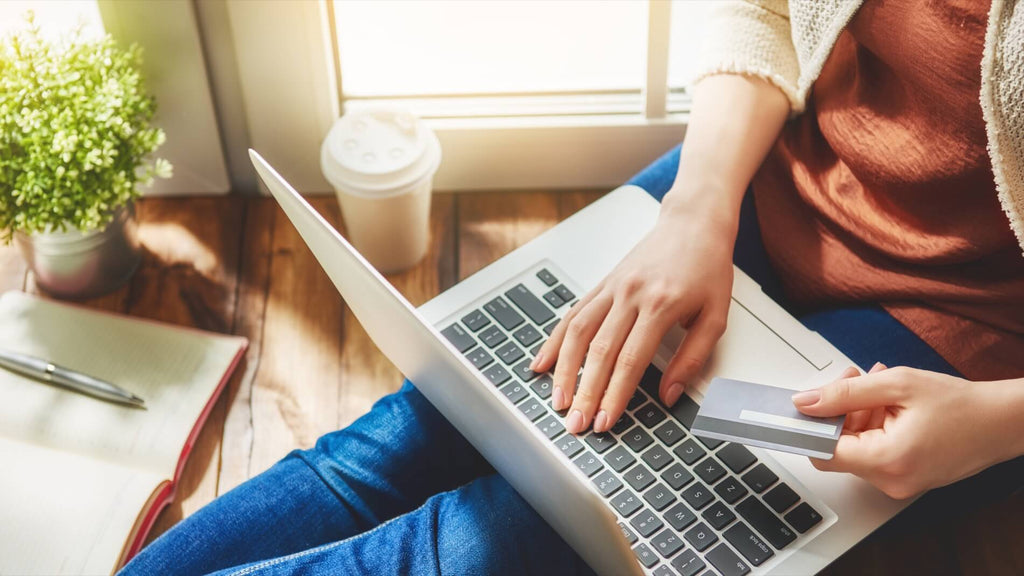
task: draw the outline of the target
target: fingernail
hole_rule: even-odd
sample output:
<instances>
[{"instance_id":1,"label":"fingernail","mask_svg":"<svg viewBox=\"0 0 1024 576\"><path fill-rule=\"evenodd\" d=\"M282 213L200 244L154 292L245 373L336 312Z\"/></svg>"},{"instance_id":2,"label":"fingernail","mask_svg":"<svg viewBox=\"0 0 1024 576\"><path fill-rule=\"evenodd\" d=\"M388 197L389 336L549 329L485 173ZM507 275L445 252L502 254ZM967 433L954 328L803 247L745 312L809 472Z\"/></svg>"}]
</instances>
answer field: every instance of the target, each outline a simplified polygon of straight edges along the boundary
<instances>
[{"instance_id":1,"label":"fingernail","mask_svg":"<svg viewBox=\"0 0 1024 576\"><path fill-rule=\"evenodd\" d=\"M577 409L571 412L566 423L566 428L569 433L577 433L583 429L584 422L583 413Z\"/></svg>"},{"instance_id":2,"label":"fingernail","mask_svg":"<svg viewBox=\"0 0 1024 576\"><path fill-rule=\"evenodd\" d=\"M667 405L671 407L676 403L682 394L684 390L684 386L680 383L676 382L671 385L667 391L665 400Z\"/></svg>"},{"instance_id":3,"label":"fingernail","mask_svg":"<svg viewBox=\"0 0 1024 576\"><path fill-rule=\"evenodd\" d=\"M600 410L597 415L595 419L594 426L594 431L599 433L607 431L608 416L605 410Z\"/></svg>"},{"instance_id":4,"label":"fingernail","mask_svg":"<svg viewBox=\"0 0 1024 576\"><path fill-rule=\"evenodd\" d=\"M816 389L799 392L793 395L791 399L795 406L809 406L819 401L820 397L820 391Z\"/></svg>"},{"instance_id":5,"label":"fingernail","mask_svg":"<svg viewBox=\"0 0 1024 576\"><path fill-rule=\"evenodd\" d=\"M535 371L535 369L540 363L544 356L543 352L539 352L537 356L533 360L529 366L532 371Z\"/></svg>"},{"instance_id":6,"label":"fingernail","mask_svg":"<svg viewBox=\"0 0 1024 576\"><path fill-rule=\"evenodd\" d=\"M887 368L885 365L880 362L876 362L872 368L871 368L870 372L876 372L874 371L884 370Z\"/></svg>"},{"instance_id":7,"label":"fingernail","mask_svg":"<svg viewBox=\"0 0 1024 576\"><path fill-rule=\"evenodd\" d=\"M551 400L552 404L552 408L557 411L564 409L565 400L564 395L560 386L556 386L553 388Z\"/></svg>"}]
</instances>

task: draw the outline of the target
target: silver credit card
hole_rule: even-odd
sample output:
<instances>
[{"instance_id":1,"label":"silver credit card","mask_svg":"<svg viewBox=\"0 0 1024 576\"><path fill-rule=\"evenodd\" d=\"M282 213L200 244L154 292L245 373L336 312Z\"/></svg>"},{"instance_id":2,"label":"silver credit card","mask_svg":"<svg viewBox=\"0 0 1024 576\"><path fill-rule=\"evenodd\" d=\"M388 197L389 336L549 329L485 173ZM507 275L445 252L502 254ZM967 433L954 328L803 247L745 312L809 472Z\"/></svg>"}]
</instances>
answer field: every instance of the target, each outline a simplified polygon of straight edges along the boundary
<instances>
[{"instance_id":1,"label":"silver credit card","mask_svg":"<svg viewBox=\"0 0 1024 576\"><path fill-rule=\"evenodd\" d=\"M691 428L694 435L798 454L823 459L832 459L846 416L827 418L811 417L798 412L790 397L799 391L772 386L722 378L713 378Z\"/></svg>"}]
</instances>

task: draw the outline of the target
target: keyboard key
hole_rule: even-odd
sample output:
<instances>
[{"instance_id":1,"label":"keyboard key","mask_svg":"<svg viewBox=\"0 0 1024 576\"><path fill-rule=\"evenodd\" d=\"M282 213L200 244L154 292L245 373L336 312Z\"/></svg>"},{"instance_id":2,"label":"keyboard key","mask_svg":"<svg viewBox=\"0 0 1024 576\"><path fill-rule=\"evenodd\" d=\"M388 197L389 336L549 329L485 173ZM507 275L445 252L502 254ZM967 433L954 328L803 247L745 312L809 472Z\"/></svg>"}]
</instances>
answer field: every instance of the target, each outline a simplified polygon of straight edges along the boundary
<instances>
[{"instance_id":1,"label":"keyboard key","mask_svg":"<svg viewBox=\"0 0 1024 576\"><path fill-rule=\"evenodd\" d=\"M556 319L556 320L549 323L543 329L546 335L550 336L560 321Z\"/></svg>"},{"instance_id":2,"label":"keyboard key","mask_svg":"<svg viewBox=\"0 0 1024 576\"><path fill-rule=\"evenodd\" d=\"M685 539L698 551L702 551L706 549L719 539L712 529L702 522L688 530L684 535Z\"/></svg>"},{"instance_id":3,"label":"keyboard key","mask_svg":"<svg viewBox=\"0 0 1024 576\"><path fill-rule=\"evenodd\" d=\"M713 450L725 442L719 440L713 439L697 436L698 440L703 444L710 450Z\"/></svg>"},{"instance_id":4,"label":"keyboard key","mask_svg":"<svg viewBox=\"0 0 1024 576\"><path fill-rule=\"evenodd\" d=\"M630 520L630 525L637 530L640 535L645 537L649 536L661 528L664 524L661 519L657 517L651 510L644 509Z\"/></svg>"},{"instance_id":5,"label":"keyboard key","mask_svg":"<svg viewBox=\"0 0 1024 576\"><path fill-rule=\"evenodd\" d=\"M676 423L669 419L656 429L654 431L654 436L658 438L664 444L669 447L673 446L685 436L685 432Z\"/></svg>"},{"instance_id":6,"label":"keyboard key","mask_svg":"<svg viewBox=\"0 0 1024 576\"><path fill-rule=\"evenodd\" d=\"M635 411L634 414L641 423L648 428L653 428L663 421L666 417L665 413L652 402Z\"/></svg>"},{"instance_id":7,"label":"keyboard key","mask_svg":"<svg viewBox=\"0 0 1024 576\"><path fill-rule=\"evenodd\" d=\"M698 464L694 466L694 472L703 480L709 484L713 484L719 479L724 476L726 472L723 466L719 463L713 457L709 456Z\"/></svg>"},{"instance_id":8,"label":"keyboard key","mask_svg":"<svg viewBox=\"0 0 1024 576\"><path fill-rule=\"evenodd\" d=\"M552 286L558 283L557 279L551 272L544 268L537 272L536 276L547 286Z\"/></svg>"},{"instance_id":9,"label":"keyboard key","mask_svg":"<svg viewBox=\"0 0 1024 576\"><path fill-rule=\"evenodd\" d=\"M560 297L553 289L543 295L543 299L553 308L557 309L565 304L565 300Z\"/></svg>"},{"instance_id":10,"label":"keyboard key","mask_svg":"<svg viewBox=\"0 0 1024 576\"><path fill-rule=\"evenodd\" d=\"M528 289L521 283L505 292L505 296L511 301L536 324L543 325L555 316L551 309L547 306Z\"/></svg>"},{"instance_id":11,"label":"keyboard key","mask_svg":"<svg viewBox=\"0 0 1024 576\"><path fill-rule=\"evenodd\" d=\"M510 306L502 297L498 296L483 306L485 311L489 314L506 330L511 330L517 327L525 321L523 317Z\"/></svg>"},{"instance_id":12,"label":"keyboard key","mask_svg":"<svg viewBox=\"0 0 1024 576\"><path fill-rule=\"evenodd\" d=\"M441 331L441 334L445 336L454 347L461 353L467 351L476 344L475 340L470 333L465 330L459 323L454 323Z\"/></svg>"},{"instance_id":13,"label":"keyboard key","mask_svg":"<svg viewBox=\"0 0 1024 576\"><path fill-rule=\"evenodd\" d=\"M479 337L487 347L492 349L504 342L508 337L496 326L491 326L483 330L479 335Z\"/></svg>"},{"instance_id":14,"label":"keyboard key","mask_svg":"<svg viewBox=\"0 0 1024 576\"><path fill-rule=\"evenodd\" d=\"M647 400L647 396L638 390L637 390L628 402L626 410L632 411L644 404Z\"/></svg>"},{"instance_id":15,"label":"keyboard key","mask_svg":"<svg viewBox=\"0 0 1024 576\"><path fill-rule=\"evenodd\" d=\"M660 382L662 377L662 373L657 367L650 363L646 369L639 383L639 388L643 390L653 398L659 398L659 394Z\"/></svg>"},{"instance_id":16,"label":"keyboard key","mask_svg":"<svg viewBox=\"0 0 1024 576\"><path fill-rule=\"evenodd\" d=\"M674 530L681 531L691 524L696 521L697 517L684 503L678 503L667 511L664 516Z\"/></svg>"},{"instance_id":17,"label":"keyboard key","mask_svg":"<svg viewBox=\"0 0 1024 576\"><path fill-rule=\"evenodd\" d=\"M524 351L517 346L514 342L509 342L496 350L496 355L507 365L511 365L520 359L525 355Z\"/></svg>"},{"instance_id":18,"label":"keyboard key","mask_svg":"<svg viewBox=\"0 0 1024 576\"><path fill-rule=\"evenodd\" d=\"M606 498L620 489L623 485L621 481L610 471L606 471L596 476L592 481L597 487L600 494Z\"/></svg>"},{"instance_id":19,"label":"keyboard key","mask_svg":"<svg viewBox=\"0 0 1024 576\"><path fill-rule=\"evenodd\" d=\"M542 339L542 336L539 331L530 325L526 325L512 333L514 338L524 347L528 347Z\"/></svg>"},{"instance_id":20,"label":"keyboard key","mask_svg":"<svg viewBox=\"0 0 1024 576\"><path fill-rule=\"evenodd\" d=\"M656 551L667 559L680 550L684 545L681 539L674 532L667 530L663 530L652 539L651 543Z\"/></svg>"},{"instance_id":21,"label":"keyboard key","mask_svg":"<svg viewBox=\"0 0 1024 576\"><path fill-rule=\"evenodd\" d=\"M734 443L730 443L717 452L718 458L735 473L739 473L751 466L756 461L756 457L745 447L739 444Z\"/></svg>"},{"instance_id":22,"label":"keyboard key","mask_svg":"<svg viewBox=\"0 0 1024 576\"><path fill-rule=\"evenodd\" d=\"M571 301L576 297L568 288L563 285L559 285L554 288L555 293L565 301Z\"/></svg>"},{"instance_id":23,"label":"keyboard key","mask_svg":"<svg viewBox=\"0 0 1024 576\"><path fill-rule=\"evenodd\" d=\"M683 394L676 403L668 410L688 431L692 426L693 422L699 409L699 405L690 398L687 394Z\"/></svg>"},{"instance_id":24,"label":"keyboard key","mask_svg":"<svg viewBox=\"0 0 1024 576\"><path fill-rule=\"evenodd\" d=\"M632 429L622 436L622 441L634 451L639 453L641 451L653 442L653 440L650 435L646 433L643 429L638 426Z\"/></svg>"},{"instance_id":25,"label":"keyboard key","mask_svg":"<svg viewBox=\"0 0 1024 576\"><path fill-rule=\"evenodd\" d=\"M739 500L749 492L735 476L730 476L715 486L715 492L728 503L732 504Z\"/></svg>"},{"instance_id":26,"label":"keyboard key","mask_svg":"<svg viewBox=\"0 0 1024 576\"><path fill-rule=\"evenodd\" d=\"M672 489L677 491L693 480L693 476L691 472L679 463L675 463L663 472L662 471L661 477Z\"/></svg>"},{"instance_id":27,"label":"keyboard key","mask_svg":"<svg viewBox=\"0 0 1024 576\"><path fill-rule=\"evenodd\" d=\"M659 561L655 553L645 544L641 543L633 549L634 553L642 565L648 568L653 567Z\"/></svg>"},{"instance_id":28,"label":"keyboard key","mask_svg":"<svg viewBox=\"0 0 1024 576\"><path fill-rule=\"evenodd\" d=\"M538 376L539 374L530 370L529 366L533 359L531 358L527 358L513 367L512 371L518 378L524 382L529 382Z\"/></svg>"},{"instance_id":29,"label":"keyboard key","mask_svg":"<svg viewBox=\"0 0 1024 576\"><path fill-rule=\"evenodd\" d=\"M681 493L683 498L694 510L699 510L711 502L714 498L710 489L700 482L695 482Z\"/></svg>"},{"instance_id":30,"label":"keyboard key","mask_svg":"<svg viewBox=\"0 0 1024 576\"><path fill-rule=\"evenodd\" d=\"M757 536L742 522L738 522L726 531L724 535L725 539L735 547L749 562L755 566L759 566L774 555L772 549Z\"/></svg>"},{"instance_id":31,"label":"keyboard key","mask_svg":"<svg viewBox=\"0 0 1024 576\"><path fill-rule=\"evenodd\" d=\"M733 552L724 544L720 544L704 556L723 576L743 576L750 572L750 568Z\"/></svg>"},{"instance_id":32,"label":"keyboard key","mask_svg":"<svg viewBox=\"0 0 1024 576\"><path fill-rule=\"evenodd\" d=\"M489 324L490 320L481 310L477 309L464 316L461 322L473 332L477 332Z\"/></svg>"},{"instance_id":33,"label":"keyboard key","mask_svg":"<svg viewBox=\"0 0 1024 576\"><path fill-rule=\"evenodd\" d=\"M566 434L556 441L556 445L567 457L571 458L584 449L582 442L575 436L571 434Z\"/></svg>"},{"instance_id":34,"label":"keyboard key","mask_svg":"<svg viewBox=\"0 0 1024 576\"><path fill-rule=\"evenodd\" d=\"M620 515L627 518L638 510L642 505L639 498L634 494L628 490L624 490L611 500L611 503L616 509Z\"/></svg>"},{"instance_id":35,"label":"keyboard key","mask_svg":"<svg viewBox=\"0 0 1024 576\"><path fill-rule=\"evenodd\" d=\"M518 404L524 398L528 396L529 394L523 385L513 380L506 385L501 389L502 393L514 404Z\"/></svg>"},{"instance_id":36,"label":"keyboard key","mask_svg":"<svg viewBox=\"0 0 1024 576\"><path fill-rule=\"evenodd\" d=\"M560 419L550 415L536 423L537 427L550 439L553 439L565 431L564 426L560 423Z\"/></svg>"},{"instance_id":37,"label":"keyboard key","mask_svg":"<svg viewBox=\"0 0 1024 576\"><path fill-rule=\"evenodd\" d=\"M624 536L629 544L631 545L636 542L638 538L635 533L631 530L629 528L625 523L619 521L618 525Z\"/></svg>"},{"instance_id":38,"label":"keyboard key","mask_svg":"<svg viewBox=\"0 0 1024 576\"><path fill-rule=\"evenodd\" d=\"M671 562L672 567L676 569L682 576L694 576L699 572L705 568L706 564L693 550L686 549Z\"/></svg>"},{"instance_id":39,"label":"keyboard key","mask_svg":"<svg viewBox=\"0 0 1024 576\"><path fill-rule=\"evenodd\" d=\"M616 439L611 435L607 433L591 433L585 437L584 441L599 454L601 454L610 449L617 443Z\"/></svg>"},{"instance_id":40,"label":"keyboard key","mask_svg":"<svg viewBox=\"0 0 1024 576\"><path fill-rule=\"evenodd\" d=\"M611 429L612 432L616 434L621 434L632 427L635 423L632 417L627 414L623 414L616 423Z\"/></svg>"},{"instance_id":41,"label":"keyboard key","mask_svg":"<svg viewBox=\"0 0 1024 576\"><path fill-rule=\"evenodd\" d=\"M693 438L686 439L686 441L674 448L673 452L688 465L692 465L703 457L706 453L704 449L699 446Z\"/></svg>"},{"instance_id":42,"label":"keyboard key","mask_svg":"<svg viewBox=\"0 0 1024 576\"><path fill-rule=\"evenodd\" d=\"M499 386L511 378L511 376L500 364L495 364L483 372L484 376L495 386Z\"/></svg>"},{"instance_id":43,"label":"keyboard key","mask_svg":"<svg viewBox=\"0 0 1024 576\"><path fill-rule=\"evenodd\" d=\"M541 402L533 398L531 398L517 406L520 411L531 421L535 421L546 413L544 406Z\"/></svg>"},{"instance_id":44,"label":"keyboard key","mask_svg":"<svg viewBox=\"0 0 1024 576\"><path fill-rule=\"evenodd\" d=\"M801 533L806 532L819 523L822 519L821 515L808 504L804 502L785 515L786 521Z\"/></svg>"},{"instance_id":45,"label":"keyboard key","mask_svg":"<svg viewBox=\"0 0 1024 576\"><path fill-rule=\"evenodd\" d=\"M530 356L536 357L540 350L543 346L544 342L540 342L534 346L529 352Z\"/></svg>"},{"instance_id":46,"label":"keyboard key","mask_svg":"<svg viewBox=\"0 0 1024 576\"><path fill-rule=\"evenodd\" d=\"M617 446L607 453L604 457L605 461L617 472L624 470L636 462L635 458L624 446Z\"/></svg>"},{"instance_id":47,"label":"keyboard key","mask_svg":"<svg viewBox=\"0 0 1024 576\"><path fill-rule=\"evenodd\" d=\"M666 508L676 500L675 496L664 484L657 483L644 493L643 497L655 510L660 511Z\"/></svg>"},{"instance_id":48,"label":"keyboard key","mask_svg":"<svg viewBox=\"0 0 1024 576\"><path fill-rule=\"evenodd\" d=\"M707 523L717 530L721 530L735 519L735 515L723 502L717 501L703 511L702 516Z\"/></svg>"},{"instance_id":49,"label":"keyboard key","mask_svg":"<svg viewBox=\"0 0 1024 576\"><path fill-rule=\"evenodd\" d=\"M464 355L477 369L484 369L494 361L494 358L488 353L484 347L480 346L473 349Z\"/></svg>"},{"instance_id":50,"label":"keyboard key","mask_svg":"<svg viewBox=\"0 0 1024 576\"><path fill-rule=\"evenodd\" d=\"M773 546L777 549L781 549L796 539L796 534L789 528L754 496L750 496L735 507L736 512L744 519L762 536Z\"/></svg>"},{"instance_id":51,"label":"keyboard key","mask_svg":"<svg viewBox=\"0 0 1024 576\"><path fill-rule=\"evenodd\" d=\"M765 494L763 497L765 501L771 508L780 513L787 509L800 500L799 496L785 483L781 483Z\"/></svg>"},{"instance_id":52,"label":"keyboard key","mask_svg":"<svg viewBox=\"0 0 1024 576\"><path fill-rule=\"evenodd\" d=\"M605 467L598 458L597 456L591 453L585 451L574 460L574 464L588 477L593 476Z\"/></svg>"},{"instance_id":53,"label":"keyboard key","mask_svg":"<svg viewBox=\"0 0 1024 576\"><path fill-rule=\"evenodd\" d=\"M675 572L672 569L665 565L661 565L654 569L653 573L652 571L653 576L677 576Z\"/></svg>"},{"instance_id":54,"label":"keyboard key","mask_svg":"<svg viewBox=\"0 0 1024 576\"><path fill-rule=\"evenodd\" d=\"M641 491L655 481L655 477L646 467L641 464L632 468L627 472L622 475L625 480L634 490Z\"/></svg>"},{"instance_id":55,"label":"keyboard key","mask_svg":"<svg viewBox=\"0 0 1024 576\"><path fill-rule=\"evenodd\" d=\"M530 385L531 389L543 400L547 400L551 395L553 383L551 376L547 375L543 375Z\"/></svg>"},{"instance_id":56,"label":"keyboard key","mask_svg":"<svg viewBox=\"0 0 1024 576\"><path fill-rule=\"evenodd\" d=\"M643 461L649 465L654 471L659 471L672 462L672 456L661 446L656 444L646 451L642 456Z\"/></svg>"},{"instance_id":57,"label":"keyboard key","mask_svg":"<svg viewBox=\"0 0 1024 576\"><path fill-rule=\"evenodd\" d=\"M778 478L765 464L760 463L742 477L743 481L756 493L760 493L776 482Z\"/></svg>"}]
</instances>

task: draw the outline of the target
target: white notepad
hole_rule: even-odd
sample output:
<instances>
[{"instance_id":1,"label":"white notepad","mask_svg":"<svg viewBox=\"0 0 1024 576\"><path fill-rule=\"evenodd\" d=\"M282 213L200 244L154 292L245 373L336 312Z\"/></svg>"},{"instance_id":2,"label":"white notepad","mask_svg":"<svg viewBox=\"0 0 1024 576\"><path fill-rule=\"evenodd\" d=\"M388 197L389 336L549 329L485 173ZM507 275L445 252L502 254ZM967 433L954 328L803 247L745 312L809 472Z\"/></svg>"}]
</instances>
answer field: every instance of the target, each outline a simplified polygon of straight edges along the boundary
<instances>
[{"instance_id":1,"label":"white notepad","mask_svg":"<svg viewBox=\"0 0 1024 576\"><path fill-rule=\"evenodd\" d=\"M244 352L248 340L85 309L16 292L0 295L0 348L44 358L56 364L109 381L145 399L147 411L105 402L0 369L0 574L105 574L114 572L140 546L160 509L170 502L180 471L203 422Z\"/></svg>"}]
</instances>

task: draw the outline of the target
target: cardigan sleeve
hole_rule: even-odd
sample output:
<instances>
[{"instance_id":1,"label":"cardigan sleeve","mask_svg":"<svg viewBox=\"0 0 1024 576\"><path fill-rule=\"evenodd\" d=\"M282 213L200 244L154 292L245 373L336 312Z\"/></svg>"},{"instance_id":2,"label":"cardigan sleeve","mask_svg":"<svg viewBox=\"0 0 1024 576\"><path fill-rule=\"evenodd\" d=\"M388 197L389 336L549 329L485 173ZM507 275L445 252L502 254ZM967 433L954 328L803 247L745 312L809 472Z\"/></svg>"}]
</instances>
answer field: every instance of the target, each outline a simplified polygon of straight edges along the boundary
<instances>
[{"instance_id":1,"label":"cardigan sleeve","mask_svg":"<svg viewBox=\"0 0 1024 576\"><path fill-rule=\"evenodd\" d=\"M792 40L787 0L731 0L712 3L708 16L709 20L706 34L698 54L698 61L693 84L710 75L725 74L739 74L761 78L778 87L789 99L792 116L804 110L804 96L798 91L799 65L797 55Z\"/></svg>"}]
</instances>

